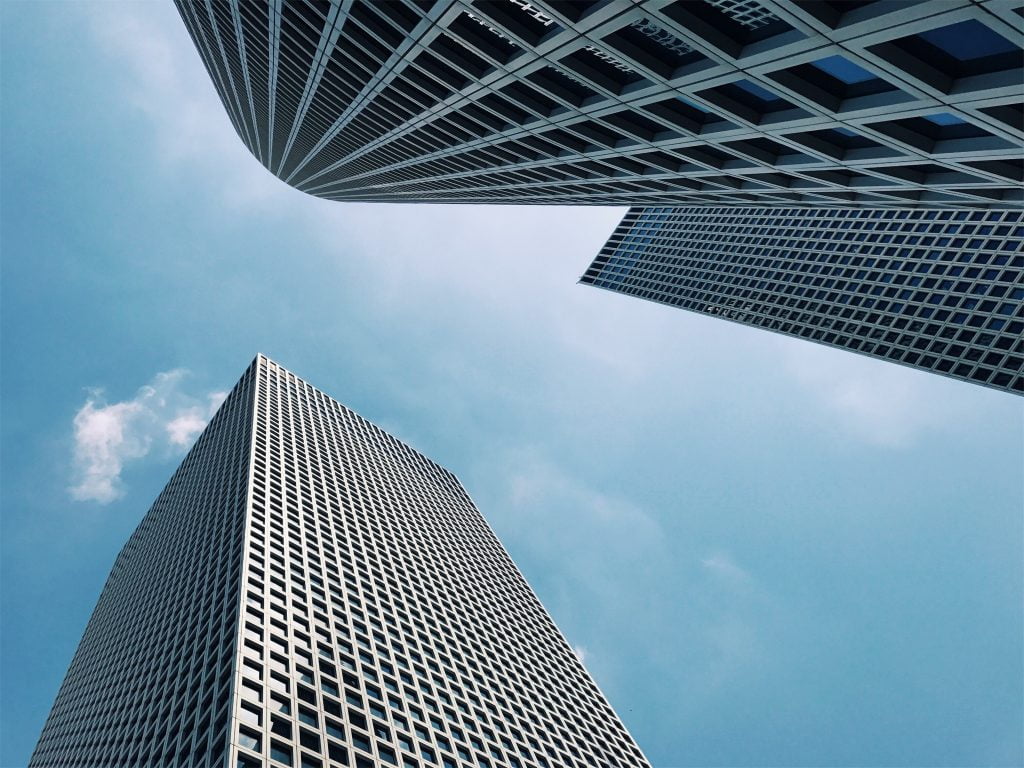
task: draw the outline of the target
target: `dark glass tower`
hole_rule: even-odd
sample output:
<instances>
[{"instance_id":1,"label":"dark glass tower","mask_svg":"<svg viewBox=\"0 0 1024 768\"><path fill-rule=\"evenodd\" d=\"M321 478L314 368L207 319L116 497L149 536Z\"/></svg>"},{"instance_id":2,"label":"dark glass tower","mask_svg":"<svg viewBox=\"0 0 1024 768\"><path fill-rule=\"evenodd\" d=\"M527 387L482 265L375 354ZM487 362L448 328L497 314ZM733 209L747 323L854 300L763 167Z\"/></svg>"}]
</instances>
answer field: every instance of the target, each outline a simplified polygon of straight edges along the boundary
<instances>
[{"instance_id":1,"label":"dark glass tower","mask_svg":"<svg viewBox=\"0 0 1024 768\"><path fill-rule=\"evenodd\" d=\"M268 170L300 190L332 200L632 205L651 211L632 211L582 280L996 387L1017 390L1021 350L1012 339L1020 306L1014 267L995 262L1014 259L1023 242L1014 213L1024 203L1024 62L1020 8L1002 0L630 0L412 0L329 2L236 3L175 0L239 136ZM936 211L957 208L978 216L991 209L1008 236L945 237L955 224ZM679 230L660 229L657 254L632 237L626 261L611 262L620 235L667 216ZM760 266L779 276L740 287L733 279L733 245L757 249ZM915 230L889 231L888 207L913 220ZM685 263L686 277L660 269L668 249ZM885 268L854 270L834 258L885 262ZM934 257L941 262L912 278L905 273ZM730 234L727 223L752 217L758 222ZM825 229L831 250L815 250ZM848 238L837 230L856 224Z\"/></svg>"},{"instance_id":2,"label":"dark glass tower","mask_svg":"<svg viewBox=\"0 0 1024 768\"><path fill-rule=\"evenodd\" d=\"M630 210L582 278L583 283L806 339L1006 391L1024 393L1024 211L980 211L885 209L648 208Z\"/></svg>"},{"instance_id":3,"label":"dark glass tower","mask_svg":"<svg viewBox=\"0 0 1024 768\"><path fill-rule=\"evenodd\" d=\"M248 369L117 558L32 757L31 766L270 768L646 768L648 763L454 476L261 355Z\"/></svg>"},{"instance_id":4,"label":"dark glass tower","mask_svg":"<svg viewBox=\"0 0 1024 768\"><path fill-rule=\"evenodd\" d=\"M943 0L939 2L836 0L396 0L243 2L175 0L238 135L268 170L298 189L334 200L553 204L815 206L1005 206L1021 203L1022 84L1021 16L1003 0Z\"/></svg>"},{"instance_id":5,"label":"dark glass tower","mask_svg":"<svg viewBox=\"0 0 1024 768\"><path fill-rule=\"evenodd\" d=\"M222 768L228 765L227 741L237 663L240 594L251 481L253 404L256 388L255 362L234 388L118 555L62 684L29 764L34 768L114 768L122 766L184 766Z\"/></svg>"}]
</instances>

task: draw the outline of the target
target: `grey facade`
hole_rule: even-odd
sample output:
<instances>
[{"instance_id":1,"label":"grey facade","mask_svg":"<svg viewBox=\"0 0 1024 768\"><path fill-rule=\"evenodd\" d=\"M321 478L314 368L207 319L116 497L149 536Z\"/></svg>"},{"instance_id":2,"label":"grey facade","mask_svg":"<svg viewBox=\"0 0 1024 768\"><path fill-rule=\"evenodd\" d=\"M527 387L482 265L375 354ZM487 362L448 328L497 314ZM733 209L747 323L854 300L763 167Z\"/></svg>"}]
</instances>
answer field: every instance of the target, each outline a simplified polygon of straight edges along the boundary
<instances>
[{"instance_id":1,"label":"grey facade","mask_svg":"<svg viewBox=\"0 0 1024 768\"><path fill-rule=\"evenodd\" d=\"M229 768L577 768L649 765L454 476L261 355L242 378L121 552L109 577L32 758L31 766L203 766Z\"/></svg>"},{"instance_id":2,"label":"grey facade","mask_svg":"<svg viewBox=\"0 0 1024 768\"><path fill-rule=\"evenodd\" d=\"M230 720L238 628L239 593L243 578L243 549L249 497L255 365L239 381L118 555L62 684L29 764L33 767L118 768L125 766L188 766L218 768L228 765L226 735Z\"/></svg>"},{"instance_id":3,"label":"grey facade","mask_svg":"<svg viewBox=\"0 0 1024 768\"><path fill-rule=\"evenodd\" d=\"M1024 214L1021 210L823 209L729 208L659 208L631 209L580 281L586 284L794 336L1010 392L1024 394Z\"/></svg>"},{"instance_id":4,"label":"grey facade","mask_svg":"<svg viewBox=\"0 0 1024 768\"><path fill-rule=\"evenodd\" d=\"M1016 258L1023 241L1014 216L1024 202L1024 6L1014 0L414 0L334 2L228 3L217 0L175 0L239 136L269 170L301 191L334 200L543 204L623 204L635 206L582 281L733 319L998 388L1018 390L1020 350L1008 329L1019 326L1016 272L997 261ZM739 284L732 279L751 249L778 278L772 287ZM941 234L956 225L968 228L987 210L1012 235L958 237ZM625 233L668 217L655 253ZM892 230L883 210L892 209L916 230ZM685 264L686 277L662 269L668 251ZM882 269L851 270L846 259L886 263ZM1004 275L991 281L948 277L956 272ZM968 211L970 222L950 221L938 210ZM629 239L628 278L618 251L622 238ZM829 232L828 249L818 250L821 232ZM725 231L740 219L749 223L739 232ZM819 278L845 287L823 290Z\"/></svg>"},{"instance_id":5,"label":"grey facade","mask_svg":"<svg viewBox=\"0 0 1024 768\"><path fill-rule=\"evenodd\" d=\"M1006 0L574 0L444 0L229 2L222 0L175 0L238 135L270 171L299 190L334 200L556 204L932 207L1001 207L1021 205L1024 76L1020 4Z\"/></svg>"}]
</instances>

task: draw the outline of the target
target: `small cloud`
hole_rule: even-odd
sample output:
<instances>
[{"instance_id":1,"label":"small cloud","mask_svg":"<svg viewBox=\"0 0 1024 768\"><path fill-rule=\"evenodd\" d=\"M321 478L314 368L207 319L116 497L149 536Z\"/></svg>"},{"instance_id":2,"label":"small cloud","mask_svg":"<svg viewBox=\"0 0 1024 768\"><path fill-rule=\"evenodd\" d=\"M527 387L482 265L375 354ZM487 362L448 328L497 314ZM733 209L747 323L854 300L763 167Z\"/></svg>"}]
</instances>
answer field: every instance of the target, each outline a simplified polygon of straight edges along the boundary
<instances>
[{"instance_id":1,"label":"small cloud","mask_svg":"<svg viewBox=\"0 0 1024 768\"><path fill-rule=\"evenodd\" d=\"M157 373L151 382L141 387L132 399L111 404L104 403L102 390L91 390L86 401L76 414L73 423L74 440L73 477L69 491L72 498L78 501L94 501L104 505L124 495L121 474L126 463L146 457L155 445L178 450L189 446L202 430L225 396L223 392L212 393L202 398L191 397L181 390L181 381L187 375L183 369ZM196 404L197 400L206 402L206 406Z\"/></svg>"},{"instance_id":2,"label":"small cloud","mask_svg":"<svg viewBox=\"0 0 1024 768\"><path fill-rule=\"evenodd\" d=\"M661 539L660 527L655 519L642 509L626 501L591 488L565 471L555 463L543 460L540 456L526 453L509 460L512 470L509 476L509 499L518 509L536 508L540 514L550 515L553 508L560 508L561 529L570 537L578 538L582 530L618 531L615 535L628 535L635 541L653 542Z\"/></svg>"},{"instance_id":3,"label":"small cloud","mask_svg":"<svg viewBox=\"0 0 1024 768\"><path fill-rule=\"evenodd\" d=\"M91 500L106 504L122 495L119 478L124 462L145 455L149 449L149 442L144 435L136 435L134 427L143 409L139 402L130 402L98 407L96 400L91 397L74 417L75 446L74 463L77 482L69 489L73 499L81 501Z\"/></svg>"},{"instance_id":4,"label":"small cloud","mask_svg":"<svg viewBox=\"0 0 1024 768\"><path fill-rule=\"evenodd\" d=\"M207 410L207 416L212 417L216 412L227 397L229 392L225 390L218 391L212 392L207 395L207 401L208 405Z\"/></svg>"},{"instance_id":5,"label":"small cloud","mask_svg":"<svg viewBox=\"0 0 1024 768\"><path fill-rule=\"evenodd\" d=\"M168 438L171 444L177 446L184 446L189 445L205 426L207 422L200 408L191 408L177 416L166 424L166 430Z\"/></svg>"}]
</instances>

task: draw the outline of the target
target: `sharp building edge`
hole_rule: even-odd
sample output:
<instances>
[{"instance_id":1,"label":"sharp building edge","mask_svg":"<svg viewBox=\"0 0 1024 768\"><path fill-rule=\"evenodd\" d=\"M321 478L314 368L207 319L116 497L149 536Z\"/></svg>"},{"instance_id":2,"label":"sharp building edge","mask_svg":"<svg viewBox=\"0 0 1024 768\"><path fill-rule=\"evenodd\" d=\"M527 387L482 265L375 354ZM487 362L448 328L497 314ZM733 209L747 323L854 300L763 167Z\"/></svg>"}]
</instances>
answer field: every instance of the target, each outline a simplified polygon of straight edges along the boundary
<instances>
[{"instance_id":1,"label":"sharp building edge","mask_svg":"<svg viewBox=\"0 0 1024 768\"><path fill-rule=\"evenodd\" d=\"M1008 392L1024 395L1024 210L831 209L729 208L647 208L630 210L580 280L585 284L805 339Z\"/></svg>"},{"instance_id":2,"label":"sharp building edge","mask_svg":"<svg viewBox=\"0 0 1024 768\"><path fill-rule=\"evenodd\" d=\"M237 666L240 595L244 581L243 544L249 523L253 411L258 366L254 363L240 379L119 553L60 688L29 764L32 768L105 768L144 766L224 766L233 687Z\"/></svg>"},{"instance_id":3,"label":"sharp building edge","mask_svg":"<svg viewBox=\"0 0 1024 768\"><path fill-rule=\"evenodd\" d=\"M645 758L454 475L263 356L257 356L118 556L31 759L32 767L188 766L197 768L650 768Z\"/></svg>"},{"instance_id":4,"label":"sharp building edge","mask_svg":"<svg viewBox=\"0 0 1024 768\"><path fill-rule=\"evenodd\" d=\"M944 0L940 3L852 0L444 0L226 2L219 0L175 0L237 133L260 162L289 185L322 198L354 201L524 204L969 207L1021 206L1023 62L1020 4L1003 0Z\"/></svg>"},{"instance_id":5,"label":"sharp building edge","mask_svg":"<svg viewBox=\"0 0 1024 768\"><path fill-rule=\"evenodd\" d=\"M1003 0L945 0L941 3L861 0L420 0L252 3L176 0L180 12L241 140L270 171L300 190L328 199L400 202L629 205L633 208L581 282L805 338L1006 391L1021 388L1021 218L1024 172L1024 5Z\"/></svg>"}]
</instances>

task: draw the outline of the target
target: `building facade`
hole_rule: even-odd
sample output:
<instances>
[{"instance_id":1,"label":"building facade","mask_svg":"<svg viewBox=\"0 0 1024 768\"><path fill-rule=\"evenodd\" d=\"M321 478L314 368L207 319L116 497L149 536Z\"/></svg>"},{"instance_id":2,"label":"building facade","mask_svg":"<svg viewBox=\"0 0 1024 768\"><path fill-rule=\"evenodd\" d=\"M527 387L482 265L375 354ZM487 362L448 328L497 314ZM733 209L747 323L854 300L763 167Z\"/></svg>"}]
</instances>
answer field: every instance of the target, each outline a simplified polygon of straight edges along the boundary
<instances>
[{"instance_id":1,"label":"building facade","mask_svg":"<svg viewBox=\"0 0 1024 768\"><path fill-rule=\"evenodd\" d=\"M181 766L220 768L572 768L649 766L640 751L454 476L261 355L247 370L117 558L37 745L31 766Z\"/></svg>"},{"instance_id":2,"label":"building facade","mask_svg":"<svg viewBox=\"0 0 1024 768\"><path fill-rule=\"evenodd\" d=\"M1018 394L1024 393L1024 216L1021 210L826 209L729 208L659 208L631 209L581 279L582 283L797 337Z\"/></svg>"},{"instance_id":3,"label":"building facade","mask_svg":"<svg viewBox=\"0 0 1024 768\"><path fill-rule=\"evenodd\" d=\"M443 0L227 2L223 0L175 0L238 135L262 164L287 183L310 194L334 200L664 206L1008 207L1021 205L1024 72L1019 3L997 0L532 0Z\"/></svg>"},{"instance_id":4,"label":"building facade","mask_svg":"<svg viewBox=\"0 0 1024 768\"><path fill-rule=\"evenodd\" d=\"M631 211L582 281L733 319L998 388L1018 390L1020 348L1008 339L1019 322L1016 278L939 279L939 272L1014 275L1014 267L998 264L1022 247L1016 215L1024 202L1024 8L1006 0L469 0L237 3L214 0L175 0L239 137L271 172L302 191L333 200L542 204L621 204L650 209ZM756 288L734 282L725 263L750 250L786 284ZM646 252L629 233L668 216L672 223L658 229L659 252ZM947 237L952 228L969 229L980 219L1016 235ZM685 278L662 269L668 249L685 263ZM802 284L807 268L842 290ZM851 270L841 259L887 263L883 269ZM908 276L934 253L941 254L929 275ZM629 239L628 269L611 254ZM970 221L948 219L947 209L967 210ZM911 233L883 215L895 209ZM727 222L746 221L742 232L725 232ZM827 229L828 249L812 253ZM722 261L726 245L743 247Z\"/></svg>"}]
</instances>

